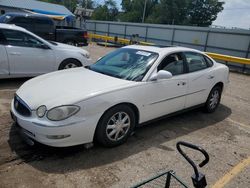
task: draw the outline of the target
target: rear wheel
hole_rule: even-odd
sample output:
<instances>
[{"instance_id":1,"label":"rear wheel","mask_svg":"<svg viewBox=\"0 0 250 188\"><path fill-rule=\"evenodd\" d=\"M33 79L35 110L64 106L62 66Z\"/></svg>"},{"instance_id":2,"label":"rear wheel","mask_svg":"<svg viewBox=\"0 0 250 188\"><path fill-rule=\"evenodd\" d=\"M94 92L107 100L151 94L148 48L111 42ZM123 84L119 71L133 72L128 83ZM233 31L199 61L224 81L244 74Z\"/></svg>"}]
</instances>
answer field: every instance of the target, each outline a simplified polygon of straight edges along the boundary
<instances>
[{"instance_id":1,"label":"rear wheel","mask_svg":"<svg viewBox=\"0 0 250 188\"><path fill-rule=\"evenodd\" d=\"M63 42L67 44L69 45L76 46L78 46L78 43L76 41L72 40L67 40Z\"/></svg>"},{"instance_id":2,"label":"rear wheel","mask_svg":"<svg viewBox=\"0 0 250 188\"><path fill-rule=\"evenodd\" d=\"M211 90L206 102L205 107L205 111L209 113L211 113L215 111L219 105L220 104L222 89L220 86L216 86Z\"/></svg>"},{"instance_id":3,"label":"rear wheel","mask_svg":"<svg viewBox=\"0 0 250 188\"><path fill-rule=\"evenodd\" d=\"M72 68L81 67L82 65L80 62L74 59L66 59L68 60L64 60L60 65L58 69L60 70Z\"/></svg>"},{"instance_id":4,"label":"rear wheel","mask_svg":"<svg viewBox=\"0 0 250 188\"><path fill-rule=\"evenodd\" d=\"M112 147L120 145L124 143L127 139L133 130L135 126L135 115L132 109L129 107L125 105L120 105L112 108L105 113L102 117L98 124L96 131L95 139L102 145L106 147Z\"/></svg>"}]
</instances>

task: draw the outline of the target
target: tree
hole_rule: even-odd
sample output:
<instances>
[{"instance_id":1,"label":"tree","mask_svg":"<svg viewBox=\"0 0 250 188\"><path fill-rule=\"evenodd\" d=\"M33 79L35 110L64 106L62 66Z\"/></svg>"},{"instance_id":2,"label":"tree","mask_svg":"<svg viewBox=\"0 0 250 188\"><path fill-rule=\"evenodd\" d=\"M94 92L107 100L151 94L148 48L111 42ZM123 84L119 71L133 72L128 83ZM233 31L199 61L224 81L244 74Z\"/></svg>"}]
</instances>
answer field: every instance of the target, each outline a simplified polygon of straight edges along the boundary
<instances>
[{"instance_id":1,"label":"tree","mask_svg":"<svg viewBox=\"0 0 250 188\"><path fill-rule=\"evenodd\" d=\"M81 4L84 9L85 7L88 9L94 9L95 5L93 0L82 0L82 3ZM86 5L87 5L88 6L86 6Z\"/></svg>"},{"instance_id":2,"label":"tree","mask_svg":"<svg viewBox=\"0 0 250 188\"><path fill-rule=\"evenodd\" d=\"M211 25L212 21L213 21L217 18L217 14L223 10L223 6L224 2L220 2L217 0L147 0L147 6L145 18L146 22L152 23L169 24L184 25L207 26ZM144 4L145 0L122 0L122 4L121 2L123 12L119 17L121 21L137 22L141 22L143 13Z\"/></svg>"},{"instance_id":3,"label":"tree","mask_svg":"<svg viewBox=\"0 0 250 188\"><path fill-rule=\"evenodd\" d=\"M104 3L104 5L98 5L95 9L93 13L91 18L95 20L103 20L112 21L116 21L118 13L118 9L114 0L106 0Z\"/></svg>"},{"instance_id":4,"label":"tree","mask_svg":"<svg viewBox=\"0 0 250 188\"><path fill-rule=\"evenodd\" d=\"M146 21L149 22L153 23L170 24L177 24L175 25L183 24L186 18L187 10L187 0L161 0L159 4L155 7L153 11L149 16Z\"/></svg>"},{"instance_id":5,"label":"tree","mask_svg":"<svg viewBox=\"0 0 250 188\"><path fill-rule=\"evenodd\" d=\"M217 14L223 10L223 6L224 2L220 2L217 0L191 0L188 7L187 23L190 25L203 26L207 26L211 25L214 20L216 20L217 16Z\"/></svg>"},{"instance_id":6,"label":"tree","mask_svg":"<svg viewBox=\"0 0 250 188\"><path fill-rule=\"evenodd\" d=\"M119 18L121 21L132 22L142 22L143 17L143 13L145 4L145 0L122 0L122 4L121 2L123 12L120 14ZM158 4L158 0L147 0L146 2L145 21L149 15L152 11L156 4Z\"/></svg>"}]
</instances>

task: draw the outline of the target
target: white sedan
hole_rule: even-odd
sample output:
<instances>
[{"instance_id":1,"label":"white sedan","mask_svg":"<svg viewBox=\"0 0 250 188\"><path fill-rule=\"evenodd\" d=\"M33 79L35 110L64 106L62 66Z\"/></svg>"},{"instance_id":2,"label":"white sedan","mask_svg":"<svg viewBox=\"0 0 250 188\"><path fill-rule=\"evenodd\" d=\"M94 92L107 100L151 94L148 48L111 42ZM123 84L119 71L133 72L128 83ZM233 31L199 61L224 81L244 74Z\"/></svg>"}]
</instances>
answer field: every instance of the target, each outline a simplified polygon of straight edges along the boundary
<instances>
[{"instance_id":1,"label":"white sedan","mask_svg":"<svg viewBox=\"0 0 250 188\"><path fill-rule=\"evenodd\" d=\"M30 77L58 70L76 67L89 65L91 64L91 60L87 51L83 49L68 45L54 42L49 42L30 32L23 28L14 25L4 24L0 24L0 78L26 77Z\"/></svg>"},{"instance_id":2,"label":"white sedan","mask_svg":"<svg viewBox=\"0 0 250 188\"><path fill-rule=\"evenodd\" d=\"M196 106L203 106L207 112L214 112L220 103L221 94L229 82L228 78L229 72L228 68L224 65L216 62L205 54L199 51L187 48L177 47L163 47L142 46L132 45L117 50L105 56L92 65L87 68L79 68L55 72L40 76L30 80L23 84L17 91L11 106L12 117L21 128L22 132L30 139L47 145L59 147L90 143L94 140L107 147L117 146L125 142L128 137L137 125L169 114Z\"/></svg>"}]
</instances>

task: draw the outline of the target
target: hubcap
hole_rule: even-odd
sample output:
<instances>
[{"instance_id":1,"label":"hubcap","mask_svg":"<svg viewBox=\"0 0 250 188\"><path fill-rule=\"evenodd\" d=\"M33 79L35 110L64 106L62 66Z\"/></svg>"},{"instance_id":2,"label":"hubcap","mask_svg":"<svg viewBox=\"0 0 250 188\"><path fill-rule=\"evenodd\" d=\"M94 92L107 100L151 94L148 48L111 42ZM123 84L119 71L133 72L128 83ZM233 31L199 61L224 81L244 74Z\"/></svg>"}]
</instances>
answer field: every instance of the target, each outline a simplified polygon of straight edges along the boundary
<instances>
[{"instance_id":1,"label":"hubcap","mask_svg":"<svg viewBox=\"0 0 250 188\"><path fill-rule=\"evenodd\" d=\"M115 114L114 114L108 121L106 129L106 133L108 138L112 141L117 141L121 139L126 135L129 130L130 126L130 118L128 114L124 112L119 112Z\"/></svg>"},{"instance_id":2,"label":"hubcap","mask_svg":"<svg viewBox=\"0 0 250 188\"><path fill-rule=\"evenodd\" d=\"M210 100L209 101L209 105L211 109L214 109L217 105L219 101L219 92L220 91L216 90L212 93Z\"/></svg>"},{"instance_id":3,"label":"hubcap","mask_svg":"<svg viewBox=\"0 0 250 188\"><path fill-rule=\"evenodd\" d=\"M65 65L64 69L74 68L78 66L77 65L73 63L67 63L69 64Z\"/></svg>"}]
</instances>

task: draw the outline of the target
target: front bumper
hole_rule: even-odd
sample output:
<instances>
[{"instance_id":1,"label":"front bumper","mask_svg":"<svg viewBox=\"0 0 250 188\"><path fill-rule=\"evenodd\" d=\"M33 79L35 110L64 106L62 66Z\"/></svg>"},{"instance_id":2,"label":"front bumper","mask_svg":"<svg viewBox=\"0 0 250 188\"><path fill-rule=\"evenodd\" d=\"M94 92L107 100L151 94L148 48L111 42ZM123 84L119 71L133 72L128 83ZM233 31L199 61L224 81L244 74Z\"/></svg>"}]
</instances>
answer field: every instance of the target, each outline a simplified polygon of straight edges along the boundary
<instances>
[{"instance_id":1,"label":"front bumper","mask_svg":"<svg viewBox=\"0 0 250 188\"><path fill-rule=\"evenodd\" d=\"M89 143L93 141L94 134L95 130L97 124L96 117L88 118L88 120L84 119L80 121L71 122L66 124L65 123L58 127L58 121L56 126L51 125L52 122L48 120L48 126L45 121L41 122L38 118L30 117L26 117L19 115L16 111L12 100L11 106L11 113L12 119L21 127L21 132L31 139L43 144L50 146L59 147L64 147L82 144ZM58 138L63 135L68 135L64 138Z\"/></svg>"}]
</instances>

